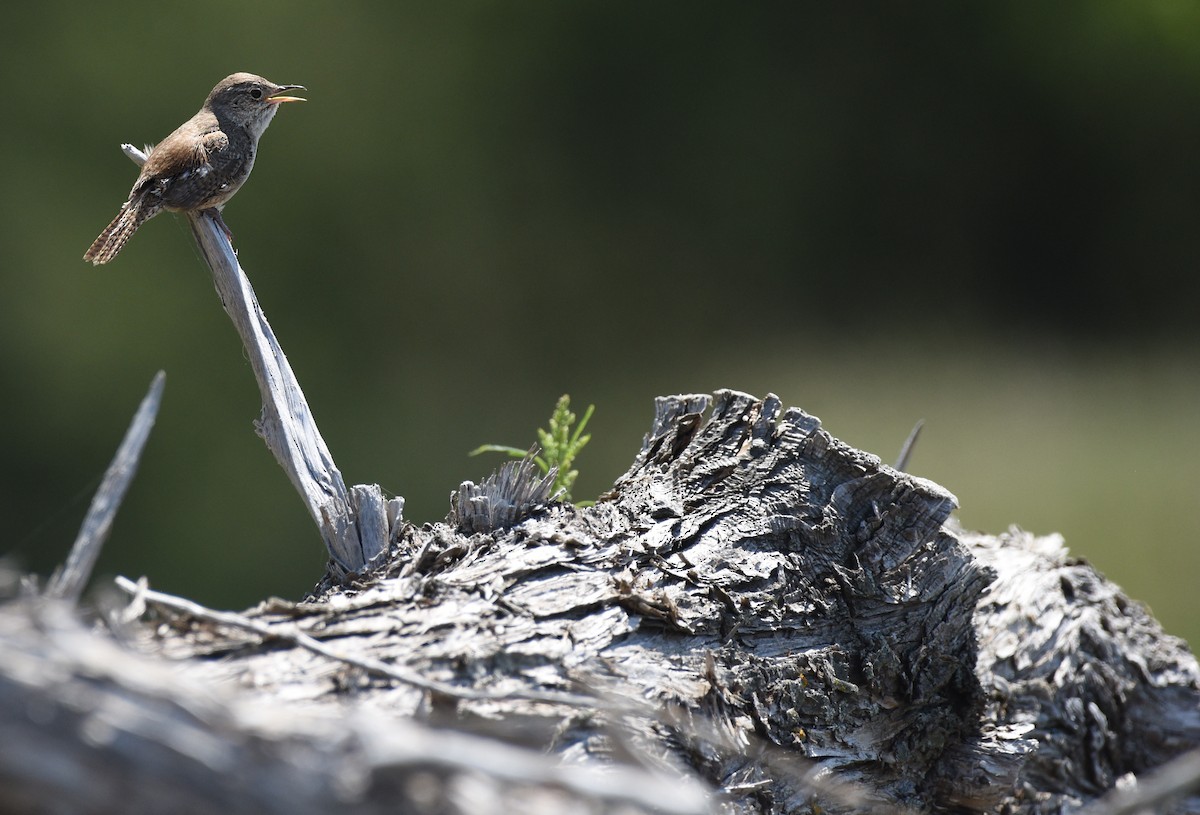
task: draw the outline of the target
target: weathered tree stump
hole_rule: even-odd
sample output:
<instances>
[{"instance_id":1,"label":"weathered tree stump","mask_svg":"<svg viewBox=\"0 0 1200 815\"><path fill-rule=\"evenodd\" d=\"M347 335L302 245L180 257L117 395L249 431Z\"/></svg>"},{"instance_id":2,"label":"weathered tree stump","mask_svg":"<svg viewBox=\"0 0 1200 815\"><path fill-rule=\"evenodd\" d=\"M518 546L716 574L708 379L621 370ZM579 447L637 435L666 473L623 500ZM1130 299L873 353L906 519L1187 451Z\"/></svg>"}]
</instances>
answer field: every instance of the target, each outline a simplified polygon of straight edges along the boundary
<instances>
[{"instance_id":1,"label":"weathered tree stump","mask_svg":"<svg viewBox=\"0 0 1200 815\"><path fill-rule=\"evenodd\" d=\"M658 400L655 422L632 466L593 508L547 502L545 483L515 469L459 491L446 522L400 529L385 559L347 584L338 568L302 603L271 600L241 614L217 614L144 590L134 590L133 610L92 631L53 601L15 596L0 611L0 809L15 812L704 812L931 811L1045 813L1070 811L1200 743L1200 670L1185 646L1086 564L1068 557L1060 539L1012 530L998 537L965 532L950 517L956 499L938 485L891 468L827 435L816 418L778 402L727 391ZM1200 813L1200 798L1179 800L1176 811Z\"/></svg>"}]
</instances>

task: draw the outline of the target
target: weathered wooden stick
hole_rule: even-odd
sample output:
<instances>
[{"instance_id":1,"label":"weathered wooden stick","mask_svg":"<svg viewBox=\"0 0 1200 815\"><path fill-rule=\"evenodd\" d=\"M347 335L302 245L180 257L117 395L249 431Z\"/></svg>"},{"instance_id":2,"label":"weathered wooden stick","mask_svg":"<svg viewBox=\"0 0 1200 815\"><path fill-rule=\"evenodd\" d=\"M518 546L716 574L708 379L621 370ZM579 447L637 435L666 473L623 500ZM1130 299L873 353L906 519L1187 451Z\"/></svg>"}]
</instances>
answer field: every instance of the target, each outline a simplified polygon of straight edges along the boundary
<instances>
[{"instance_id":1,"label":"weathered wooden stick","mask_svg":"<svg viewBox=\"0 0 1200 815\"><path fill-rule=\"evenodd\" d=\"M902 446L901 450L894 465L894 469L901 471L906 471L914 449L924 425L924 419L919 419L914 425Z\"/></svg>"},{"instance_id":2,"label":"weathered wooden stick","mask_svg":"<svg viewBox=\"0 0 1200 815\"><path fill-rule=\"evenodd\" d=\"M91 574L99 554L110 532L114 518L135 475L141 454L154 424L160 403L165 381L165 372L159 371L154 378L96 492L66 563L52 575L47 587L47 595L75 602L81 594Z\"/></svg>"},{"instance_id":3,"label":"weathered wooden stick","mask_svg":"<svg viewBox=\"0 0 1200 815\"><path fill-rule=\"evenodd\" d=\"M187 213L198 246L211 271L217 292L245 347L263 399L263 409L255 427L299 493L317 526L337 570L345 574L357 573L387 548L392 528L398 527L404 499L397 498L385 503L378 485L358 485L348 490L319 431L298 382L262 310L226 235L206 213ZM123 152L139 165L145 162L145 153L128 144L122 146Z\"/></svg>"}]
</instances>

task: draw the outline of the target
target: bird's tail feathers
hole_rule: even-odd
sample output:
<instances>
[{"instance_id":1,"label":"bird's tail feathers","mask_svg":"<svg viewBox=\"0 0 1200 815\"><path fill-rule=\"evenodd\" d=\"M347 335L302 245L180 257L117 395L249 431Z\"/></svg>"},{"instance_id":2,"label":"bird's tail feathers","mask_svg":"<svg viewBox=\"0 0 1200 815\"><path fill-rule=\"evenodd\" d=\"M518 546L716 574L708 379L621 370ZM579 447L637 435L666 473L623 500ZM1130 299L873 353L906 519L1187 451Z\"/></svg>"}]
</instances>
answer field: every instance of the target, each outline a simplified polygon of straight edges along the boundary
<instances>
[{"instance_id":1,"label":"bird's tail feathers","mask_svg":"<svg viewBox=\"0 0 1200 815\"><path fill-rule=\"evenodd\" d=\"M82 258L94 265L105 264L114 258L138 228L150 217L155 214L155 210L140 203L126 202L112 222L102 231Z\"/></svg>"}]
</instances>

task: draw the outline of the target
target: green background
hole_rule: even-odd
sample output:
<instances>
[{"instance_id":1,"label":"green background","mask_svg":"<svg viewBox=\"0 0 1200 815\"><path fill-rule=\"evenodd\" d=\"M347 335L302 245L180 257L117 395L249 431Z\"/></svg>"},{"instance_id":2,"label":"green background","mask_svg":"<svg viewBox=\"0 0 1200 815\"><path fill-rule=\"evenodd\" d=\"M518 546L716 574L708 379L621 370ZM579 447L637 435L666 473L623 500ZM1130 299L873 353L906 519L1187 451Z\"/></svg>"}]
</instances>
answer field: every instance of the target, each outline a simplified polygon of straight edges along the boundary
<instances>
[{"instance_id":1,"label":"green background","mask_svg":"<svg viewBox=\"0 0 1200 815\"><path fill-rule=\"evenodd\" d=\"M832 434L891 461L915 419L928 422L910 469L956 492L966 526L998 533L1013 523L1039 533L1061 532L1075 555L1085 557L1153 609L1171 633L1200 638L1195 587L1200 548L1195 457L1200 450L1200 275L1200 5L1162 0L963 3L232 3L198 4L37 3L11 7L1 30L0 226L3 551L43 574L64 558L90 495L156 369L169 376L158 425L99 567L217 606L245 606L271 594L297 598L321 576L325 556L302 505L250 426L260 407L252 374L181 218L165 214L146 225L111 266L93 269L79 258L122 201L136 173L117 145L157 141L195 112L214 82L237 69L308 86L309 103L284 107L265 137L253 178L224 212L245 265L348 483L374 483L407 498L410 521L440 519L459 480L478 480L500 461L465 457L481 442L529 445L561 392L597 407L575 497L599 494L628 466L651 419L653 396L728 387L780 397L821 417Z\"/></svg>"}]
</instances>

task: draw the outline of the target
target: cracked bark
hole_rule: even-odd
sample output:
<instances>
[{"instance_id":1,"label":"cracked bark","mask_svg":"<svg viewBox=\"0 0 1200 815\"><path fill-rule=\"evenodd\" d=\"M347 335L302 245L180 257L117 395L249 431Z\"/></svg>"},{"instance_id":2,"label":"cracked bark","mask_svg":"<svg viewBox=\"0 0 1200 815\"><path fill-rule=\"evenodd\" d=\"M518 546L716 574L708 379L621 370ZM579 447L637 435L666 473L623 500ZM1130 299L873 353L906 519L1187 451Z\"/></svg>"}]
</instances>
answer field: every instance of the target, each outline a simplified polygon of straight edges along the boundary
<instances>
[{"instance_id":1,"label":"cracked bark","mask_svg":"<svg viewBox=\"0 0 1200 815\"><path fill-rule=\"evenodd\" d=\"M0 709L9 738L0 739L0 808L12 811L51 795L63 811L138 811L261 812L671 811L678 812L936 811L1042 813L1069 811L1200 743L1200 669L1184 645L1085 563L1068 557L1060 539L1011 530L999 537L966 532L951 517L956 499L937 484L899 472L827 435L816 418L767 398L724 392L658 400L654 423L630 469L593 508L547 503L547 486L511 468L479 485L463 485L445 522L401 529L382 565L345 586L329 576L304 602L269 601L240 615L250 626L171 607L148 596L135 600L138 617L106 631L85 629L49 602L15 598L0 612ZM389 666L440 684L435 691L406 681ZM1177 811L1200 812L1200 798L1179 801ZM30 767L68 767L73 773L30 773Z\"/></svg>"}]
</instances>

